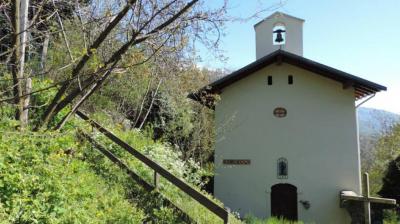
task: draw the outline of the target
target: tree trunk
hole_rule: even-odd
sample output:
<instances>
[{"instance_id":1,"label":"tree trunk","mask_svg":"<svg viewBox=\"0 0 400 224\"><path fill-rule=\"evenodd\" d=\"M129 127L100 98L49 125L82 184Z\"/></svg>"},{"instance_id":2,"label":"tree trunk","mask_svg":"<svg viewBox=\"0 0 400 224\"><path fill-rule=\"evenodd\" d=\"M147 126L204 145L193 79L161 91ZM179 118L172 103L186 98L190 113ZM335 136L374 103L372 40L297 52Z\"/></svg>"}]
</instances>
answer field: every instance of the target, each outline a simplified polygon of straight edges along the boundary
<instances>
[{"instance_id":1,"label":"tree trunk","mask_svg":"<svg viewBox=\"0 0 400 224\"><path fill-rule=\"evenodd\" d=\"M25 51L27 39L27 26L28 14L29 0L14 0L12 5L13 9L13 26L14 30L13 45L13 53L11 65L12 67L13 84L13 88L15 103L17 106L16 119L20 121L20 127L23 128L27 127L28 121L29 96L24 96L25 92L30 91L31 87L31 82L27 80L25 81L24 71L25 57ZM26 89L24 92L24 85Z\"/></svg>"},{"instance_id":2,"label":"tree trunk","mask_svg":"<svg viewBox=\"0 0 400 224\"><path fill-rule=\"evenodd\" d=\"M26 77L25 73L25 57L27 41L28 31L27 33L28 21L28 16L29 0L20 0L21 5L20 10L20 26L21 30L20 37L20 57L18 65L19 69L19 76L21 79L21 87L26 89L22 91L24 96L20 100L22 105L22 109L20 117L21 127L23 128L28 125L29 118L28 114L30 101L30 94L32 87L31 79Z\"/></svg>"},{"instance_id":3,"label":"tree trunk","mask_svg":"<svg viewBox=\"0 0 400 224\"><path fill-rule=\"evenodd\" d=\"M110 75L112 71L118 62L117 60L96 82L92 85L82 98L78 100L72 108L70 112L65 115L62 120L58 123L54 129L54 130L58 130L62 129L65 124L68 120L72 114L74 114L85 101L99 88L100 88L103 83Z\"/></svg>"},{"instance_id":4,"label":"tree trunk","mask_svg":"<svg viewBox=\"0 0 400 224\"><path fill-rule=\"evenodd\" d=\"M22 89L21 80L19 79L19 75L18 62L20 57L19 52L20 54L19 46L20 48L20 41L19 34L21 29L20 28L20 0L14 0L12 3L12 8L13 42L13 51L11 61L11 71L13 79L13 88L14 102L17 107L15 119L20 120L20 115L23 109L21 108L22 104L20 104L20 99L22 95Z\"/></svg>"},{"instance_id":5,"label":"tree trunk","mask_svg":"<svg viewBox=\"0 0 400 224\"><path fill-rule=\"evenodd\" d=\"M148 110L147 108L147 112L141 123L139 127L139 129L143 129L142 128L145 123L147 118L151 111L156 97L158 93L159 88L162 82L162 79L161 79L158 84L156 89L152 95L151 103L150 104Z\"/></svg>"},{"instance_id":6,"label":"tree trunk","mask_svg":"<svg viewBox=\"0 0 400 224\"><path fill-rule=\"evenodd\" d=\"M48 49L49 44L50 36L49 32L46 32L44 38L42 45L41 53L41 57L40 64L43 75L44 74L46 67L46 61L47 57Z\"/></svg>"}]
</instances>

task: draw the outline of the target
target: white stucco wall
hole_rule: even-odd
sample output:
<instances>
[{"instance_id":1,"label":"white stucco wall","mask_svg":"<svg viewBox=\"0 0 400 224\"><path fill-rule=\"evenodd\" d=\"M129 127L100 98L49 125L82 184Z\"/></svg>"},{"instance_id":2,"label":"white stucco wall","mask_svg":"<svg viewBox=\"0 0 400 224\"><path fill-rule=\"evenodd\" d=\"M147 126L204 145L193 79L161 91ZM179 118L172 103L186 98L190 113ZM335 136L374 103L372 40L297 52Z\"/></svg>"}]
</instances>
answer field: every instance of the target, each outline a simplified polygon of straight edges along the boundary
<instances>
[{"instance_id":1,"label":"white stucco wall","mask_svg":"<svg viewBox=\"0 0 400 224\"><path fill-rule=\"evenodd\" d=\"M259 217L269 217L271 212L270 203L271 186L278 183L289 183L297 187L298 195L298 201L305 200L310 202L311 208L307 210L298 202L298 210L299 220L328 224L333 223L350 223L350 218L345 209L339 208L339 191L345 189L360 193L360 170L357 125L354 102L353 89L343 89L342 84L293 66L284 63L280 65L273 64L225 88L221 94L221 100L216 107L217 140L215 155L216 172L214 189L216 197L223 201L225 205L243 215L251 213ZM288 179L277 179L277 159L284 156L288 161ZM222 159L251 159L251 165L226 166L222 164ZM287 117L277 118L272 114L275 107L283 107L287 109ZM267 75L273 76L273 85L267 86ZM293 75L294 81L293 86L288 84L288 75Z\"/></svg>"}]
</instances>

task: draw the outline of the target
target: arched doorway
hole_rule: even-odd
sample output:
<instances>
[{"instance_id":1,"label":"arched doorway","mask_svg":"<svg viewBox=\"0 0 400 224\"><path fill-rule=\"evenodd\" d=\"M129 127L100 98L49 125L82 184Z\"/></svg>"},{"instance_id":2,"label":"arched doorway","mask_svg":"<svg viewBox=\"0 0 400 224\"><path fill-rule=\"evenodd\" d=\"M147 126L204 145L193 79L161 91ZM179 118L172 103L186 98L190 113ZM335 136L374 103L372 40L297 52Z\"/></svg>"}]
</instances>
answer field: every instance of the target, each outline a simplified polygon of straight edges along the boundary
<instances>
[{"instance_id":1,"label":"arched doorway","mask_svg":"<svg viewBox=\"0 0 400 224\"><path fill-rule=\"evenodd\" d=\"M288 184L276 184L271 187L271 215L277 217L281 217L286 219L295 221L298 219L297 196L297 189L294 185Z\"/></svg>"}]
</instances>

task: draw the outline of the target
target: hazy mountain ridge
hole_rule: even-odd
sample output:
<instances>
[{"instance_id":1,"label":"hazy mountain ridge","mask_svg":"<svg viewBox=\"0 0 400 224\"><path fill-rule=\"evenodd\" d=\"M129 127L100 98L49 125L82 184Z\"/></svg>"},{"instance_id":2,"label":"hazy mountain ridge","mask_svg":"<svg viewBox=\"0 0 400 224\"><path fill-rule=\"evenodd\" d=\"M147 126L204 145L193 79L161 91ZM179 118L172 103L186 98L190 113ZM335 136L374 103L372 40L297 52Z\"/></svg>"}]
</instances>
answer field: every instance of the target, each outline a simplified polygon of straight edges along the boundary
<instances>
[{"instance_id":1,"label":"hazy mountain ridge","mask_svg":"<svg viewBox=\"0 0 400 224\"><path fill-rule=\"evenodd\" d=\"M359 131L360 135L374 136L378 137L384 132L390 129L391 126L399 122L400 122L400 114L390 112L383 110L376 109L370 108L362 107L357 110L359 126Z\"/></svg>"}]
</instances>

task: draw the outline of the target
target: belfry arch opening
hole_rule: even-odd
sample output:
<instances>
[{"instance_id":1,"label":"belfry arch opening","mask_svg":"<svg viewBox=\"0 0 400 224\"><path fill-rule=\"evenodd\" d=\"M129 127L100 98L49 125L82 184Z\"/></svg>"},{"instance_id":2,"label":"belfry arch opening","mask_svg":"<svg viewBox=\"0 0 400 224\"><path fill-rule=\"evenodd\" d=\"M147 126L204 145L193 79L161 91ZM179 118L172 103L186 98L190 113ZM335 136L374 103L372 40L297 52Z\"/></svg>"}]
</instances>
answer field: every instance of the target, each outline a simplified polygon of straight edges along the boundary
<instances>
[{"instance_id":1,"label":"belfry arch opening","mask_svg":"<svg viewBox=\"0 0 400 224\"><path fill-rule=\"evenodd\" d=\"M277 23L273 26L272 35L273 35L272 42L273 40L273 45L284 45L286 42L286 27L284 23Z\"/></svg>"}]
</instances>

